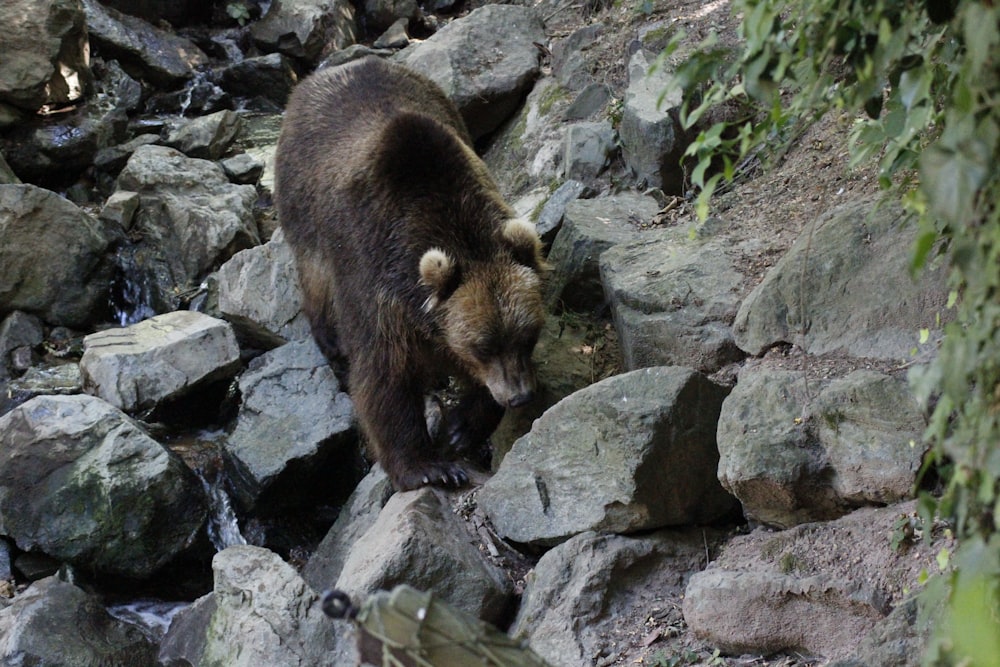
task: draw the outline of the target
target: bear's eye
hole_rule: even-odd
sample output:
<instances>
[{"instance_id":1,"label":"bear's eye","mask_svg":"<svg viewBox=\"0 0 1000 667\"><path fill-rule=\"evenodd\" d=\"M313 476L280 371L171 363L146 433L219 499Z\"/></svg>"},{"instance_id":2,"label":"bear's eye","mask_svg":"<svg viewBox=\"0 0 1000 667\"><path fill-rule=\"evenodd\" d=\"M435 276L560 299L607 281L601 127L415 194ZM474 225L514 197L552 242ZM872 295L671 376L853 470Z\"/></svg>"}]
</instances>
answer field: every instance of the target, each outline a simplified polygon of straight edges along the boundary
<instances>
[{"instance_id":1,"label":"bear's eye","mask_svg":"<svg viewBox=\"0 0 1000 667\"><path fill-rule=\"evenodd\" d=\"M500 351L498 345L493 341L486 339L475 342L471 349L473 356L480 362L485 363L497 357Z\"/></svg>"}]
</instances>

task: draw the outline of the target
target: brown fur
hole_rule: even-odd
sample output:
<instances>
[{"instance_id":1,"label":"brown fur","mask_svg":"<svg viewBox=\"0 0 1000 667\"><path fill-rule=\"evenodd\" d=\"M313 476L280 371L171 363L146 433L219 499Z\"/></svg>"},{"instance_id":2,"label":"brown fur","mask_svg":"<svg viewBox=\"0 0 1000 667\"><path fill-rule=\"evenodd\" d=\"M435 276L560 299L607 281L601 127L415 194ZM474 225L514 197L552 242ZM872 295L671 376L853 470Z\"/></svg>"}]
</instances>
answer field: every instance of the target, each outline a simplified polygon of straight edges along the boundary
<instances>
[{"instance_id":1,"label":"brown fur","mask_svg":"<svg viewBox=\"0 0 1000 667\"><path fill-rule=\"evenodd\" d=\"M457 375L469 389L445 419L447 439L458 451L471 451L488 438L506 408L528 401L534 388L534 371L530 359L543 319L540 273L545 269L534 227L518 219L500 196L484 164L475 154L460 115L435 84L403 67L371 58L317 73L297 86L289 102L276 157L276 200L280 222L296 257L308 315L315 338L332 364L347 359L349 388L362 429L374 454L399 490L430 483L458 486L468 481L463 468L435 450L424 420L424 396L445 373Z\"/></svg>"}]
</instances>

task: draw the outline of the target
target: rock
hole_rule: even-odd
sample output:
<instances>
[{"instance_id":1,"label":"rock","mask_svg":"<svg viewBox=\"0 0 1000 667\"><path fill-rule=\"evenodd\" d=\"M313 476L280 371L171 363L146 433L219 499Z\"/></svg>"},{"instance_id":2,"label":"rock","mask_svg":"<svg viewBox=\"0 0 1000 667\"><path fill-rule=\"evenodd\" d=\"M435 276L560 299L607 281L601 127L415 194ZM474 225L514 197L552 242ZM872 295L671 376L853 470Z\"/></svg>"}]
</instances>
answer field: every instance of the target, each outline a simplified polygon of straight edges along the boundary
<instances>
[{"instance_id":1,"label":"rock","mask_svg":"<svg viewBox=\"0 0 1000 667\"><path fill-rule=\"evenodd\" d=\"M512 637L524 640L553 667L577 667L581 665L612 664L622 661L629 642L612 642L620 620L640 616L640 623L668 597L680 598L690 574L704 567L706 545L702 530L686 532L663 531L641 538L585 532L546 552L529 575L520 609L511 629Z\"/></svg>"},{"instance_id":2,"label":"rock","mask_svg":"<svg viewBox=\"0 0 1000 667\"><path fill-rule=\"evenodd\" d=\"M147 436L137 423L99 398L80 396L38 396L0 418L0 441L8 444L0 453L0 534L11 536L21 550L38 550L89 571L139 578L149 576L189 545L204 523L206 515L205 501L200 482L180 458Z\"/></svg>"},{"instance_id":3,"label":"rock","mask_svg":"<svg viewBox=\"0 0 1000 667\"><path fill-rule=\"evenodd\" d=\"M515 115L499 128L491 138L484 158L498 184L502 193L509 198L515 198L534 188L543 187L548 189L551 183L562 180L566 129L562 120L562 112L569 103L571 93L551 77L543 77L537 81Z\"/></svg>"},{"instance_id":4,"label":"rock","mask_svg":"<svg viewBox=\"0 0 1000 667\"><path fill-rule=\"evenodd\" d=\"M730 326L736 315L743 276L736 270L724 241L689 242L682 229L682 234L656 235L650 234L639 240L614 246L600 255L600 271L604 292L609 301L627 369L668 364L688 366L705 373L712 373L729 363L744 357L734 341Z\"/></svg>"},{"instance_id":5,"label":"rock","mask_svg":"<svg viewBox=\"0 0 1000 667\"><path fill-rule=\"evenodd\" d=\"M264 164L256 158L246 153L240 153L220 161L220 163L231 182L239 184L248 184L253 185L259 182L264 170Z\"/></svg>"},{"instance_id":6,"label":"rock","mask_svg":"<svg viewBox=\"0 0 1000 667\"><path fill-rule=\"evenodd\" d=\"M285 0L273 4L264 17L250 26L250 33L256 45L264 52L277 52L315 64L322 57L324 48L343 49L357 42L357 31L353 6L346 0Z\"/></svg>"},{"instance_id":7,"label":"rock","mask_svg":"<svg viewBox=\"0 0 1000 667\"><path fill-rule=\"evenodd\" d=\"M110 329L87 336L84 340L85 350L80 362L85 389L122 410L132 413L150 409L167 400L176 399L209 383L234 375L241 365L239 350L234 333L228 323L193 311L177 311L154 317L123 329Z\"/></svg>"},{"instance_id":8,"label":"rock","mask_svg":"<svg viewBox=\"0 0 1000 667\"><path fill-rule=\"evenodd\" d=\"M0 152L0 185L13 184L21 184L20 180L10 167L7 162L2 152Z\"/></svg>"},{"instance_id":9,"label":"rock","mask_svg":"<svg viewBox=\"0 0 1000 667\"><path fill-rule=\"evenodd\" d=\"M135 214L140 204L140 194L130 191L118 190L111 195L106 201L99 214L99 219L112 224L126 231L131 228Z\"/></svg>"},{"instance_id":10,"label":"rock","mask_svg":"<svg viewBox=\"0 0 1000 667\"><path fill-rule=\"evenodd\" d=\"M719 478L725 488L742 502L745 514L754 520L781 527L834 518L861 504L894 502L911 497L926 447L910 444L920 442L926 421L905 382L871 371L857 371L826 384L806 379L805 372L747 368L741 372L736 386L723 405L718 428Z\"/></svg>"},{"instance_id":11,"label":"rock","mask_svg":"<svg viewBox=\"0 0 1000 667\"><path fill-rule=\"evenodd\" d=\"M177 294L188 289L237 252L259 244L259 235L254 216L254 205L258 194L253 186L231 184L221 167L213 162L187 157L169 146L139 146L118 178L118 189L140 193L140 205L135 217L134 230L141 239L134 247L136 256L135 264L143 273L135 282L145 279L150 282L154 309L160 312L176 309Z\"/></svg>"},{"instance_id":12,"label":"rock","mask_svg":"<svg viewBox=\"0 0 1000 667\"><path fill-rule=\"evenodd\" d=\"M592 83L583 88L563 113L563 120L570 121L589 120L605 108L612 97L612 92L609 86L603 83Z\"/></svg>"},{"instance_id":13,"label":"rock","mask_svg":"<svg viewBox=\"0 0 1000 667\"><path fill-rule=\"evenodd\" d=\"M316 68L317 70L342 65L368 56L385 57L389 57L393 55L394 51L390 49L375 48L360 44L354 44L340 50L334 51L325 57Z\"/></svg>"},{"instance_id":14,"label":"rock","mask_svg":"<svg viewBox=\"0 0 1000 667\"><path fill-rule=\"evenodd\" d=\"M405 47L410 43L410 39L407 33L407 29L410 19L406 16L393 22L377 40L373 43L373 47L377 49L400 49ZM413 0L409 0L415 9L418 7Z\"/></svg>"},{"instance_id":15,"label":"rock","mask_svg":"<svg viewBox=\"0 0 1000 667\"><path fill-rule=\"evenodd\" d=\"M692 575L684 596L684 617L695 637L732 654L768 654L781 651L795 651L828 659L845 658L855 651L862 639L889 613L893 605L901 603L918 584L921 570L937 570L934 558L944 545L937 537L933 543L905 540L895 549L890 541L900 518L915 515L915 502L886 508L864 508L833 522L803 525L786 531L773 532L760 529L729 541L712 567Z\"/></svg>"},{"instance_id":16,"label":"rock","mask_svg":"<svg viewBox=\"0 0 1000 667\"><path fill-rule=\"evenodd\" d=\"M544 243L551 244L555 237L562 223L567 206L583 194L587 187L582 182L574 180L567 180L558 187L545 202L539 213L535 222L537 232L542 239Z\"/></svg>"},{"instance_id":17,"label":"rock","mask_svg":"<svg viewBox=\"0 0 1000 667\"><path fill-rule=\"evenodd\" d=\"M496 129L520 104L538 75L540 52L533 42L546 43L546 38L540 18L529 8L512 5L487 5L449 23L425 41L409 45L395 57L398 61L427 76L439 84L459 109L473 138L477 139Z\"/></svg>"},{"instance_id":18,"label":"rock","mask_svg":"<svg viewBox=\"0 0 1000 667\"><path fill-rule=\"evenodd\" d=\"M142 134L124 143L110 146L98 150L94 157L94 166L108 174L116 175L123 169L134 152L141 146L162 143L159 134Z\"/></svg>"},{"instance_id":19,"label":"rock","mask_svg":"<svg viewBox=\"0 0 1000 667\"><path fill-rule=\"evenodd\" d=\"M91 73L88 65L87 28L80 0L6 0L0 7L0 25L4 26L4 38L0 45L0 102L9 104L33 114L46 104L61 104L83 97L91 82Z\"/></svg>"},{"instance_id":20,"label":"rock","mask_svg":"<svg viewBox=\"0 0 1000 667\"><path fill-rule=\"evenodd\" d=\"M150 23L164 21L173 26L179 26L194 23L206 23L211 17L211 7L206 5L202 0L101 0L102 4L117 10L140 18Z\"/></svg>"},{"instance_id":21,"label":"rock","mask_svg":"<svg viewBox=\"0 0 1000 667\"><path fill-rule=\"evenodd\" d=\"M155 664L156 648L137 627L114 618L106 611L99 597L55 577L49 577L34 583L16 596L10 605L0 610L0 662L6 665L99 665L110 667L135 667Z\"/></svg>"},{"instance_id":22,"label":"rock","mask_svg":"<svg viewBox=\"0 0 1000 667\"><path fill-rule=\"evenodd\" d=\"M96 0L82 0L86 13L87 25L91 42L106 59L116 59L125 71L136 79L149 81L155 85L167 88L178 86L194 76L196 69L208 64L208 57L192 42L178 35L159 29L140 19L104 6Z\"/></svg>"},{"instance_id":23,"label":"rock","mask_svg":"<svg viewBox=\"0 0 1000 667\"><path fill-rule=\"evenodd\" d=\"M0 322L0 379L10 377L12 369L11 354L16 350L25 346L32 347L39 345L43 338L42 324L38 318L20 311L14 311Z\"/></svg>"},{"instance_id":24,"label":"rock","mask_svg":"<svg viewBox=\"0 0 1000 667\"><path fill-rule=\"evenodd\" d=\"M364 21L368 30L376 34L396 28L401 20L403 29L412 20L419 19L420 11L416 0L363 0ZM389 48L386 44L375 43L375 48Z\"/></svg>"},{"instance_id":25,"label":"rock","mask_svg":"<svg viewBox=\"0 0 1000 667\"><path fill-rule=\"evenodd\" d=\"M158 664L168 667L181 667L191 665L225 665L229 667L257 667L261 665L308 665L321 667L359 664L352 640L353 630L349 624L335 622L324 615L317 595L298 575L292 567L268 550L251 546L233 546L216 554L212 561L215 589L175 617L160 648Z\"/></svg>"},{"instance_id":26,"label":"rock","mask_svg":"<svg viewBox=\"0 0 1000 667\"><path fill-rule=\"evenodd\" d=\"M593 180L607 168L616 150L614 129L608 121L588 123L577 123L570 126L566 134L564 166L566 179Z\"/></svg>"},{"instance_id":27,"label":"rock","mask_svg":"<svg viewBox=\"0 0 1000 667\"><path fill-rule=\"evenodd\" d=\"M940 616L925 609L926 605L918 598L911 598L898 605L884 620L877 623L874 627L861 641L851 656L831 663L828 667L921 667L924 663L921 657L928 654L935 620Z\"/></svg>"},{"instance_id":28,"label":"rock","mask_svg":"<svg viewBox=\"0 0 1000 667\"><path fill-rule=\"evenodd\" d=\"M311 338L282 346L255 359L239 381L242 402L235 426L224 445L235 466L232 479L239 502L250 509L256 504L278 503L288 506L307 501L315 504L317 488L346 497L359 478L357 436L353 423L353 405L340 386L326 360Z\"/></svg>"},{"instance_id":29,"label":"rock","mask_svg":"<svg viewBox=\"0 0 1000 667\"><path fill-rule=\"evenodd\" d=\"M673 82L673 74L662 67L650 72L652 63L644 50L640 48L630 59L628 69L629 79L619 131L623 155L628 166L641 186L659 188L668 194L683 194L685 175L679 162L690 140L679 121L682 92ZM665 91L671 91L666 98L662 98Z\"/></svg>"},{"instance_id":30,"label":"rock","mask_svg":"<svg viewBox=\"0 0 1000 667\"><path fill-rule=\"evenodd\" d=\"M727 391L689 368L662 367L639 370L602 380L562 400L536 420L530 432L515 442L496 474L481 487L477 500L501 536L517 542L552 546L588 530L624 533L717 520L733 511L735 500L721 489L716 478L718 455L715 439L716 419Z\"/></svg>"},{"instance_id":31,"label":"rock","mask_svg":"<svg viewBox=\"0 0 1000 667\"><path fill-rule=\"evenodd\" d=\"M871 198L842 205L818 218L813 226L802 232L794 244L743 302L733 325L738 346L754 356L781 342L791 343L814 355L840 351L853 356L897 360L910 360L910 351L918 346L919 329L939 330L940 325L936 318L947 315L946 267L929 267L921 272L918 280L909 279L910 256L918 226L896 205L881 205Z\"/></svg>"},{"instance_id":32,"label":"rock","mask_svg":"<svg viewBox=\"0 0 1000 667\"><path fill-rule=\"evenodd\" d=\"M562 307L570 310L589 311L600 307L605 301L598 262L600 254L612 246L639 238L638 222L650 220L660 208L653 198L636 194L623 194L605 198L573 201L566 206L562 227L553 242L547 259L554 268L546 284L547 300L551 308L561 302Z\"/></svg>"},{"instance_id":33,"label":"rock","mask_svg":"<svg viewBox=\"0 0 1000 667\"><path fill-rule=\"evenodd\" d=\"M562 85L573 91L580 91L595 81L592 73L595 69L593 59L587 52L592 46L597 45L605 32L605 26L602 22L593 24L577 29L564 39L555 43L552 50L552 69L555 76Z\"/></svg>"},{"instance_id":34,"label":"rock","mask_svg":"<svg viewBox=\"0 0 1000 667\"><path fill-rule=\"evenodd\" d=\"M0 416L18 406L37 396L50 395L71 395L83 393L82 379L78 363L65 363L54 366L46 367L36 366L28 369L21 377L10 380L5 393L0 392Z\"/></svg>"},{"instance_id":35,"label":"rock","mask_svg":"<svg viewBox=\"0 0 1000 667\"><path fill-rule=\"evenodd\" d=\"M0 264L4 267L0 275L0 313L21 310L39 317L48 323L84 328L107 317L106 303L112 268L106 256L111 241L99 222L73 204L54 193L31 185L0 185Z\"/></svg>"},{"instance_id":36,"label":"rock","mask_svg":"<svg viewBox=\"0 0 1000 667\"><path fill-rule=\"evenodd\" d=\"M336 521L313 553L302 572L303 579L315 590L320 591L334 588L351 548L375 523L382 509L394 492L387 475L377 464L362 480L341 509Z\"/></svg>"},{"instance_id":37,"label":"rock","mask_svg":"<svg viewBox=\"0 0 1000 667\"><path fill-rule=\"evenodd\" d=\"M282 345L286 342L306 339L311 336L309 324L302 310L302 294L292 253L279 228L268 243L237 253L221 267L217 275L218 287L218 305L220 313L233 324L239 337L255 347L268 349Z\"/></svg>"},{"instance_id":38,"label":"rock","mask_svg":"<svg viewBox=\"0 0 1000 667\"><path fill-rule=\"evenodd\" d=\"M229 93L235 96L248 98L261 97L276 105L280 108L284 107L292 90L297 82L298 78L289 58L280 53L248 58L229 65L221 72L221 86Z\"/></svg>"},{"instance_id":39,"label":"rock","mask_svg":"<svg viewBox=\"0 0 1000 667\"><path fill-rule=\"evenodd\" d=\"M168 130L164 143L179 150L190 157L217 160L228 150L241 127L240 117L234 111L224 110L206 116L180 121L178 125Z\"/></svg>"},{"instance_id":40,"label":"rock","mask_svg":"<svg viewBox=\"0 0 1000 667\"><path fill-rule=\"evenodd\" d=\"M501 569L488 561L469 538L465 528L442 496L432 488L426 488L393 495L382 510L373 526L354 544L346 558L335 588L345 592L356 600L381 589L388 590L403 582L419 590L432 592L439 598L459 609L488 622L498 622L505 617L512 599L512 587Z\"/></svg>"}]
</instances>

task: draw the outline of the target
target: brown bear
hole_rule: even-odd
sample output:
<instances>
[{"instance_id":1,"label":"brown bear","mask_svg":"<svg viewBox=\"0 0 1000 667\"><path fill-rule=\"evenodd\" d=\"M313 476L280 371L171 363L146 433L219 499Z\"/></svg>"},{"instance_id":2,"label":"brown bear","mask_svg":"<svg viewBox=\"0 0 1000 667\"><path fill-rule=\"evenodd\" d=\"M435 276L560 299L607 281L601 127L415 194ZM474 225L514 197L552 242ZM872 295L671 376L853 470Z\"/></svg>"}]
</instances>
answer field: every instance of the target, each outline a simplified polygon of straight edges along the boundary
<instances>
[{"instance_id":1,"label":"brown bear","mask_svg":"<svg viewBox=\"0 0 1000 667\"><path fill-rule=\"evenodd\" d=\"M505 410L530 400L536 381L531 356L543 323L541 244L532 224L518 218L502 198L484 163L478 157L457 109L434 82L397 64L370 57L345 65L318 71L297 85L288 103L276 154L275 196L279 220L296 259L304 295L304 307L317 342L334 368L346 358L348 389L369 448L400 491L431 483L456 488L469 482L466 471L454 458L477 450L494 430ZM444 414L443 447L434 444L425 419L425 397L445 376L456 377L465 390L456 406Z\"/></svg>"}]
</instances>

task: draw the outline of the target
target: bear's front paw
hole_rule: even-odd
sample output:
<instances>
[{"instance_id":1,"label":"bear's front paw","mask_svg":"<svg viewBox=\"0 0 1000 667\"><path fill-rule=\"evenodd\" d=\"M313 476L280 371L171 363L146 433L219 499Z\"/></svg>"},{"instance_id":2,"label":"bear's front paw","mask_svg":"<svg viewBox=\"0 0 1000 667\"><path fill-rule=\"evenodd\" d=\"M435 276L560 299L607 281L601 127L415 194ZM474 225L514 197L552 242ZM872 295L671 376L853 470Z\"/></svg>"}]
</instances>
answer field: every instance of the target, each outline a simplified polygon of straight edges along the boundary
<instances>
[{"instance_id":1,"label":"bear's front paw","mask_svg":"<svg viewBox=\"0 0 1000 667\"><path fill-rule=\"evenodd\" d=\"M441 486L447 488L459 488L468 484L469 480L468 475L459 464L448 462L439 462L435 463L425 463L411 467L407 472L393 479L395 489L402 491L410 490L429 485Z\"/></svg>"}]
</instances>

